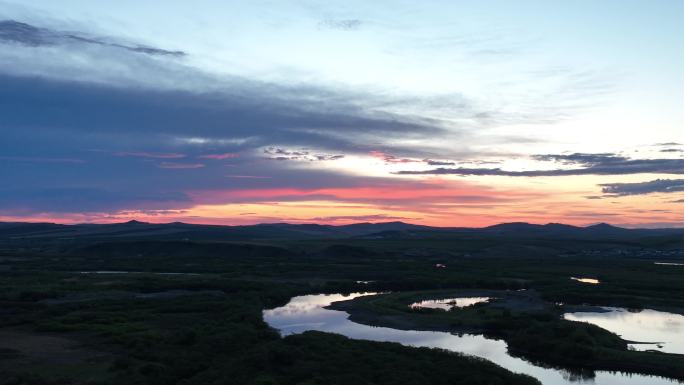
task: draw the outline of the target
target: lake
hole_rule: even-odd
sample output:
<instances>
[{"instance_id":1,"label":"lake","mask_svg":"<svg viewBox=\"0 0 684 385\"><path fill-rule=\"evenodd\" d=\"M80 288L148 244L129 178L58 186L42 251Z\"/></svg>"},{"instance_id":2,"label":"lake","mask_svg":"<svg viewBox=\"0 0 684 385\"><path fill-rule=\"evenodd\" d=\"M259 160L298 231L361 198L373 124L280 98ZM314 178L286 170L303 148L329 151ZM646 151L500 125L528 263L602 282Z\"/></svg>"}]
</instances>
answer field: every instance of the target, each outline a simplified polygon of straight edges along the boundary
<instances>
[{"instance_id":1,"label":"lake","mask_svg":"<svg viewBox=\"0 0 684 385\"><path fill-rule=\"evenodd\" d=\"M622 308L604 307L605 312L583 312L565 313L564 318L569 320L586 322L594 324L619 335L625 340L641 342L652 342L658 344L630 344L635 350L656 350L668 353L684 354L684 316L677 314L646 309L642 310L630 310Z\"/></svg>"}]
</instances>

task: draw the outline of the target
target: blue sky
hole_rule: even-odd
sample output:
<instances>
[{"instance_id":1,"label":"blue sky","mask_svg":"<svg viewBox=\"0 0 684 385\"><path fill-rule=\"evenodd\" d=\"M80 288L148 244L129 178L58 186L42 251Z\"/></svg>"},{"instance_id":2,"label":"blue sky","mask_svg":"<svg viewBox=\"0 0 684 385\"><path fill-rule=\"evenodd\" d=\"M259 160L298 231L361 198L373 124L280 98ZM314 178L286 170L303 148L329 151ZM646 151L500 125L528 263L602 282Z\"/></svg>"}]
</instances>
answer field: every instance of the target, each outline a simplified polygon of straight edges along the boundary
<instances>
[{"instance_id":1,"label":"blue sky","mask_svg":"<svg viewBox=\"0 0 684 385\"><path fill-rule=\"evenodd\" d=\"M113 3L83 0L0 2L0 77L6 86L0 90L1 169L9 183L1 191L0 217L10 220L108 221L129 218L245 223L269 220L320 221L324 218L396 218L431 224L492 223L509 220L585 222L618 221L628 225L680 225L682 159L684 135L684 52L681 48L683 3L679 1L425 1L330 2L120 1ZM381 200L375 194L398 187L409 189L400 198ZM580 172L554 172L573 168L588 169ZM613 193L628 185L630 194Z\"/></svg>"}]
</instances>

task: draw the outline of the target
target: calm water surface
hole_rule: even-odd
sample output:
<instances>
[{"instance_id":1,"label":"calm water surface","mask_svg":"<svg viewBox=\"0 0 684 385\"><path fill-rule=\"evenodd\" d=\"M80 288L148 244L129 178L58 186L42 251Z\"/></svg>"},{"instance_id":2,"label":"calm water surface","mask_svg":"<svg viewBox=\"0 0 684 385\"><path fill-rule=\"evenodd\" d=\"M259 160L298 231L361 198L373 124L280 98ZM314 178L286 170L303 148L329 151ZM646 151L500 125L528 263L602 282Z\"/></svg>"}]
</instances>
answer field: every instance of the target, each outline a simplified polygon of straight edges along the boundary
<instances>
[{"instance_id":1,"label":"calm water surface","mask_svg":"<svg viewBox=\"0 0 684 385\"><path fill-rule=\"evenodd\" d=\"M474 305L480 303L487 302L493 298L487 297L463 297L459 298L454 298L434 300L426 300L414 303L409 306L415 308L429 308L438 309L449 310L455 307L457 308L461 308Z\"/></svg>"},{"instance_id":2,"label":"calm water surface","mask_svg":"<svg viewBox=\"0 0 684 385\"><path fill-rule=\"evenodd\" d=\"M620 335L624 340L643 342L653 342L658 344L630 344L635 350L656 350L668 353L684 354L684 316L682 315L652 310L631 311L623 308L605 307L606 312L584 312L568 313L564 315L565 319L576 321L588 322Z\"/></svg>"},{"instance_id":3,"label":"calm water surface","mask_svg":"<svg viewBox=\"0 0 684 385\"><path fill-rule=\"evenodd\" d=\"M409 346L441 348L485 358L511 371L528 374L538 379L545 385L580 384L613 385L672 385L678 382L662 378L638 375L616 374L605 372L597 372L594 378L588 379L560 370L544 368L508 355L505 341L489 340L477 335L465 335L459 336L444 332L416 331L407 331L388 328L367 326L350 321L346 312L327 309L323 308L333 302L347 300L372 293L355 293L350 295L311 295L295 297L284 307L263 311L264 320L271 326L279 330L282 335L295 334L310 330L322 331L340 334L351 338L377 341L396 342Z\"/></svg>"},{"instance_id":4,"label":"calm water surface","mask_svg":"<svg viewBox=\"0 0 684 385\"><path fill-rule=\"evenodd\" d=\"M595 285L600 283L601 282L597 279L593 278L573 277L570 277L571 280L574 280L583 283L589 284L593 284Z\"/></svg>"}]
</instances>

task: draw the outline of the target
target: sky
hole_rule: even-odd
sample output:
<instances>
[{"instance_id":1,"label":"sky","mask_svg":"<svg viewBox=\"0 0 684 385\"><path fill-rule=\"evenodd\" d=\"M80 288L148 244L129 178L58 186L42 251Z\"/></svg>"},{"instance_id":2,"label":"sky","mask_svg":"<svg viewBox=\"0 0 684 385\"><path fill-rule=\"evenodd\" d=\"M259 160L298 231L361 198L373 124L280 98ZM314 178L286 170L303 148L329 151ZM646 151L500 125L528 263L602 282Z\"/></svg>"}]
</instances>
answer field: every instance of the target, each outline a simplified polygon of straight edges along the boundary
<instances>
[{"instance_id":1,"label":"sky","mask_svg":"<svg viewBox=\"0 0 684 385\"><path fill-rule=\"evenodd\" d=\"M401 221L438 226L481 226L514 221L584 225L606 222L629 227L684 227L684 97L684 1L582 0L567 2L538 0L422 1L262 1L176 0L107 2L86 0L0 1L0 221L48 221L64 223L140 221L204 223L235 225L271 222L345 224L359 222Z\"/></svg>"}]
</instances>

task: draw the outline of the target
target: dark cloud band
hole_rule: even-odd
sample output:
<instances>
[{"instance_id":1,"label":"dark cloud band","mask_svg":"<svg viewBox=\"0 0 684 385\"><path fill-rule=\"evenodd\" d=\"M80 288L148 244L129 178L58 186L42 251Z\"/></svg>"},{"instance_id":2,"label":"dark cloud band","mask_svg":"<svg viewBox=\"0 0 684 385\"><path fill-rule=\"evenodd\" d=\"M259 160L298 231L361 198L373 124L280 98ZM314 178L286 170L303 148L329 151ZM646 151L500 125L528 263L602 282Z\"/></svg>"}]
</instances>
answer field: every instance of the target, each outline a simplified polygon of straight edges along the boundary
<instances>
[{"instance_id":1,"label":"dark cloud band","mask_svg":"<svg viewBox=\"0 0 684 385\"><path fill-rule=\"evenodd\" d=\"M639 195L655 193L667 193L684 192L684 179L658 179L646 182L628 183L617 183L601 184L602 190L603 193L609 196L622 196Z\"/></svg>"},{"instance_id":2,"label":"dark cloud band","mask_svg":"<svg viewBox=\"0 0 684 385\"><path fill-rule=\"evenodd\" d=\"M511 171L498 168L438 168L429 170L409 171L401 171L397 174L408 175L451 175L474 176L500 176L523 177L566 176L591 175L622 175L648 173L675 174L684 174L684 159L634 159L607 153L601 154L587 154L578 153L569 155L537 155L532 158L541 161L553 161L568 165L581 166L576 168L544 170Z\"/></svg>"}]
</instances>

